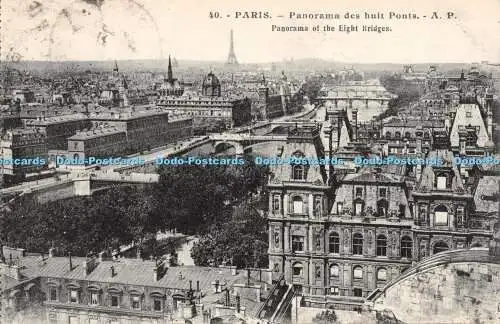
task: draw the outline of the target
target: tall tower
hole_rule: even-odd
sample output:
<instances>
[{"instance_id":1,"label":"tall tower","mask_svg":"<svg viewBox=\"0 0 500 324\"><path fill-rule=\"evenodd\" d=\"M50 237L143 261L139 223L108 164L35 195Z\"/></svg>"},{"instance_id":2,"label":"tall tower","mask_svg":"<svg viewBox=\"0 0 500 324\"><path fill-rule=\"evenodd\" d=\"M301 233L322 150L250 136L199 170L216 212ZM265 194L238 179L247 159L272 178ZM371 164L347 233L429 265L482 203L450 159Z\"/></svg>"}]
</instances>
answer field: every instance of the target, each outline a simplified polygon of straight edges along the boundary
<instances>
[{"instance_id":1,"label":"tall tower","mask_svg":"<svg viewBox=\"0 0 500 324\"><path fill-rule=\"evenodd\" d=\"M234 42L233 35L233 31L231 28L230 35L230 47L228 56L226 64L229 65L238 65L238 63L234 50Z\"/></svg>"},{"instance_id":2,"label":"tall tower","mask_svg":"<svg viewBox=\"0 0 500 324\"><path fill-rule=\"evenodd\" d=\"M169 54L168 69L167 76L167 80L170 84L171 83L176 80L173 79L173 74L172 67L171 58Z\"/></svg>"}]
</instances>

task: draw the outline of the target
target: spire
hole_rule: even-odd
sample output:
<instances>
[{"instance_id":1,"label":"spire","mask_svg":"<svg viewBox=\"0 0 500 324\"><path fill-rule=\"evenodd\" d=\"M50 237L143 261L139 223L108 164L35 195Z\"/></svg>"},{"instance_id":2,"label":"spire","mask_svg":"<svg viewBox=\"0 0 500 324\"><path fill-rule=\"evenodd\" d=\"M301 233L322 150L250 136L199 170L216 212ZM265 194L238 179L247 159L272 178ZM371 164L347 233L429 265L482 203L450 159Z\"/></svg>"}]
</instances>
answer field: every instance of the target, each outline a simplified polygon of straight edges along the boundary
<instances>
[{"instance_id":1,"label":"spire","mask_svg":"<svg viewBox=\"0 0 500 324\"><path fill-rule=\"evenodd\" d=\"M113 70L114 72L118 73L119 71L116 59L115 62L114 60L115 66Z\"/></svg>"},{"instance_id":2,"label":"spire","mask_svg":"<svg viewBox=\"0 0 500 324\"><path fill-rule=\"evenodd\" d=\"M172 68L171 57L169 54L168 69L168 73L167 78L169 82L173 80L173 75Z\"/></svg>"}]
</instances>

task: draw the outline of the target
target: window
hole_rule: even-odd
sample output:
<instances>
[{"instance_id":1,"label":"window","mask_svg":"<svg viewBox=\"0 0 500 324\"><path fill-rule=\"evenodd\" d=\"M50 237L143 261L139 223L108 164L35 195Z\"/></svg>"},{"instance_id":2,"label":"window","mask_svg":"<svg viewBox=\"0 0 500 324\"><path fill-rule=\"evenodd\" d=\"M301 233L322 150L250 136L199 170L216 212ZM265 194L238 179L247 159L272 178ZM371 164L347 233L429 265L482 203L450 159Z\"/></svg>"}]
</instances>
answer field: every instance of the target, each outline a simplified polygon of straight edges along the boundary
<instances>
[{"instance_id":1,"label":"window","mask_svg":"<svg viewBox=\"0 0 500 324\"><path fill-rule=\"evenodd\" d=\"M352 243L353 253L355 255L362 255L363 253L363 239L362 234L358 233L357 233L353 235L353 239Z\"/></svg>"},{"instance_id":2,"label":"window","mask_svg":"<svg viewBox=\"0 0 500 324\"><path fill-rule=\"evenodd\" d=\"M469 118L473 117L472 116L472 113L469 111L466 112L466 117Z\"/></svg>"},{"instance_id":3,"label":"window","mask_svg":"<svg viewBox=\"0 0 500 324\"><path fill-rule=\"evenodd\" d=\"M412 247L413 243L411 238L407 236L403 236L401 240L401 257L408 258L412 258Z\"/></svg>"},{"instance_id":4,"label":"window","mask_svg":"<svg viewBox=\"0 0 500 324\"><path fill-rule=\"evenodd\" d=\"M405 213L406 209L406 205L402 204L400 204L399 207L399 217L401 218L405 217L406 211Z\"/></svg>"},{"instance_id":5,"label":"window","mask_svg":"<svg viewBox=\"0 0 500 324\"><path fill-rule=\"evenodd\" d=\"M330 271L330 276L331 278L335 278L339 277L339 266L335 264L333 265L331 265L330 268L329 273Z\"/></svg>"},{"instance_id":6,"label":"window","mask_svg":"<svg viewBox=\"0 0 500 324\"><path fill-rule=\"evenodd\" d=\"M335 232L334 232L329 235L329 252L332 253L339 253L340 245L340 241L339 234Z\"/></svg>"},{"instance_id":7,"label":"window","mask_svg":"<svg viewBox=\"0 0 500 324\"><path fill-rule=\"evenodd\" d=\"M434 211L435 217L435 222L434 220L435 225L447 225L448 223L448 211L446 207L442 205L436 207Z\"/></svg>"},{"instance_id":8,"label":"window","mask_svg":"<svg viewBox=\"0 0 500 324\"><path fill-rule=\"evenodd\" d=\"M321 279L321 266L316 266L315 269L315 278L317 279Z\"/></svg>"},{"instance_id":9,"label":"window","mask_svg":"<svg viewBox=\"0 0 500 324\"><path fill-rule=\"evenodd\" d=\"M330 294L333 295L339 295L339 288L337 287L331 287L330 290Z\"/></svg>"},{"instance_id":10,"label":"window","mask_svg":"<svg viewBox=\"0 0 500 324\"><path fill-rule=\"evenodd\" d=\"M70 302L73 303L77 303L78 301L78 291L76 290L71 290L70 293Z\"/></svg>"},{"instance_id":11,"label":"window","mask_svg":"<svg viewBox=\"0 0 500 324\"><path fill-rule=\"evenodd\" d=\"M99 293L97 292L91 292L90 297L90 304L93 305L99 305Z\"/></svg>"},{"instance_id":12,"label":"window","mask_svg":"<svg viewBox=\"0 0 500 324\"><path fill-rule=\"evenodd\" d=\"M386 136L387 139L390 139L391 137L391 133L390 132L386 132L385 136Z\"/></svg>"},{"instance_id":13,"label":"window","mask_svg":"<svg viewBox=\"0 0 500 324\"><path fill-rule=\"evenodd\" d=\"M141 297L139 296L132 296L131 305L132 303L132 308L135 309L140 309L140 307Z\"/></svg>"},{"instance_id":14,"label":"window","mask_svg":"<svg viewBox=\"0 0 500 324\"><path fill-rule=\"evenodd\" d=\"M360 216L363 212L364 210L364 201L360 199L356 199L354 203L355 214L356 216Z\"/></svg>"},{"instance_id":15,"label":"window","mask_svg":"<svg viewBox=\"0 0 500 324\"><path fill-rule=\"evenodd\" d=\"M57 301L58 299L58 295L57 288L53 287L51 288L50 289L50 301Z\"/></svg>"},{"instance_id":16,"label":"window","mask_svg":"<svg viewBox=\"0 0 500 324\"><path fill-rule=\"evenodd\" d=\"M434 254L449 250L449 246L444 242L443 243L442 241L435 244L433 250L433 254Z\"/></svg>"},{"instance_id":17,"label":"window","mask_svg":"<svg viewBox=\"0 0 500 324\"><path fill-rule=\"evenodd\" d=\"M158 298L155 298L153 302L153 305L154 311L162 311L162 300Z\"/></svg>"},{"instance_id":18,"label":"window","mask_svg":"<svg viewBox=\"0 0 500 324\"><path fill-rule=\"evenodd\" d=\"M301 214L304 213L303 206L303 201L301 197L297 196L293 197L293 213L297 214Z\"/></svg>"},{"instance_id":19,"label":"window","mask_svg":"<svg viewBox=\"0 0 500 324\"><path fill-rule=\"evenodd\" d=\"M405 132L405 138L409 138L407 139L411 138L411 133L409 132Z\"/></svg>"},{"instance_id":20,"label":"window","mask_svg":"<svg viewBox=\"0 0 500 324\"><path fill-rule=\"evenodd\" d=\"M378 201L377 202L377 216L382 217L387 217L388 210L389 204L387 200L386 199L382 199Z\"/></svg>"},{"instance_id":21,"label":"window","mask_svg":"<svg viewBox=\"0 0 500 324\"><path fill-rule=\"evenodd\" d=\"M292 268L293 274L293 276L297 276L301 277L303 274L303 267L301 263L297 262L298 263L294 263Z\"/></svg>"},{"instance_id":22,"label":"window","mask_svg":"<svg viewBox=\"0 0 500 324\"><path fill-rule=\"evenodd\" d=\"M386 281L387 279L387 270L384 268L379 268L377 271L377 281Z\"/></svg>"},{"instance_id":23,"label":"window","mask_svg":"<svg viewBox=\"0 0 500 324\"><path fill-rule=\"evenodd\" d=\"M295 252L300 252L304 251L304 238L303 236L293 235L292 238L292 251Z\"/></svg>"},{"instance_id":24,"label":"window","mask_svg":"<svg viewBox=\"0 0 500 324\"><path fill-rule=\"evenodd\" d=\"M337 205L337 214L340 215L342 214L343 207L343 203L342 202L338 202Z\"/></svg>"},{"instance_id":25,"label":"window","mask_svg":"<svg viewBox=\"0 0 500 324\"><path fill-rule=\"evenodd\" d=\"M395 131L395 138L400 138L401 136L401 132L397 131L396 133Z\"/></svg>"},{"instance_id":26,"label":"window","mask_svg":"<svg viewBox=\"0 0 500 324\"><path fill-rule=\"evenodd\" d=\"M437 177L437 181L436 183L437 189L442 190L446 189L447 187L447 177L442 175Z\"/></svg>"},{"instance_id":27,"label":"window","mask_svg":"<svg viewBox=\"0 0 500 324\"><path fill-rule=\"evenodd\" d=\"M280 197L276 195L275 197L274 195L273 202L273 210L278 211L280 208Z\"/></svg>"},{"instance_id":28,"label":"window","mask_svg":"<svg viewBox=\"0 0 500 324\"><path fill-rule=\"evenodd\" d=\"M356 198L362 198L363 196L363 188L356 188L355 195Z\"/></svg>"},{"instance_id":29,"label":"window","mask_svg":"<svg viewBox=\"0 0 500 324\"><path fill-rule=\"evenodd\" d=\"M71 324L78 324L79 322L79 318L76 316L69 316L68 319L68 323Z\"/></svg>"},{"instance_id":30,"label":"window","mask_svg":"<svg viewBox=\"0 0 500 324\"><path fill-rule=\"evenodd\" d=\"M119 303L119 297L117 296L111 296L111 306L114 307L118 307Z\"/></svg>"},{"instance_id":31,"label":"window","mask_svg":"<svg viewBox=\"0 0 500 324\"><path fill-rule=\"evenodd\" d=\"M387 254L387 239L385 235L378 235L376 241L376 255L379 256L386 256Z\"/></svg>"},{"instance_id":32,"label":"window","mask_svg":"<svg viewBox=\"0 0 500 324\"><path fill-rule=\"evenodd\" d=\"M386 198L387 194L387 189L385 188L379 188L379 197L382 198Z\"/></svg>"},{"instance_id":33,"label":"window","mask_svg":"<svg viewBox=\"0 0 500 324\"><path fill-rule=\"evenodd\" d=\"M353 278L356 279L363 279L363 270L361 266L355 266L353 269Z\"/></svg>"},{"instance_id":34,"label":"window","mask_svg":"<svg viewBox=\"0 0 500 324\"><path fill-rule=\"evenodd\" d=\"M305 176L304 170L304 166L302 165L294 165L293 167L292 165L293 179L296 180L304 180Z\"/></svg>"},{"instance_id":35,"label":"window","mask_svg":"<svg viewBox=\"0 0 500 324\"><path fill-rule=\"evenodd\" d=\"M363 293L361 288L354 288L353 291L353 295L356 297L363 297Z\"/></svg>"}]
</instances>

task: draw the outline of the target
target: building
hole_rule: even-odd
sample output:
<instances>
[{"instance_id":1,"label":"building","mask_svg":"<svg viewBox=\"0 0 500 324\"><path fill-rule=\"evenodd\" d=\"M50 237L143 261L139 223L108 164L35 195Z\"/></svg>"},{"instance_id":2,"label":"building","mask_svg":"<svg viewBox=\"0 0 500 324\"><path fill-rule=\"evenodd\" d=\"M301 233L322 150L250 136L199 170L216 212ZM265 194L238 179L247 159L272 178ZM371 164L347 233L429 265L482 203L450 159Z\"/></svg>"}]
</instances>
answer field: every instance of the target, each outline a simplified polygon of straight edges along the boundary
<instances>
[{"instance_id":1,"label":"building","mask_svg":"<svg viewBox=\"0 0 500 324\"><path fill-rule=\"evenodd\" d=\"M303 94L299 89L295 88L291 82L289 82L283 70L280 80L275 84L266 81L264 75L257 90L258 92L258 98L255 106L259 117L265 119L270 119L286 115L295 113L301 110L304 102Z\"/></svg>"},{"instance_id":2,"label":"building","mask_svg":"<svg viewBox=\"0 0 500 324\"><path fill-rule=\"evenodd\" d=\"M498 192L498 179L480 180L472 187L483 192L488 182L495 189L477 198L466 188L458 167L452 164L453 152L447 149L449 143L446 133L434 133L431 149L424 157L430 160L442 160L442 164L416 165L412 177L408 177L408 168L404 165L390 165L358 168L355 173L342 175L334 165L334 173L328 182L324 165L280 165L272 168L272 176L268 183L270 193L269 204L269 247L270 269L283 272L287 283L293 284L296 290L307 296L327 295L359 303L373 291L401 275L416 262L426 257L446 250L476 246L486 247L493 236L493 225L497 217L492 217L492 207L498 214L498 203L495 207L483 201ZM302 136L292 133L283 149L282 159L294 156L316 161L323 159L325 150L319 139L317 130Z\"/></svg>"},{"instance_id":3,"label":"building","mask_svg":"<svg viewBox=\"0 0 500 324\"><path fill-rule=\"evenodd\" d=\"M167 76L163 81L159 88L159 92L161 96L180 96L182 95L184 91L184 87L183 86L178 80L173 77L172 65L170 56L169 56Z\"/></svg>"},{"instance_id":4,"label":"building","mask_svg":"<svg viewBox=\"0 0 500 324\"><path fill-rule=\"evenodd\" d=\"M77 161L92 157L98 158L107 157L119 157L127 143L125 131L111 126L105 126L86 131L80 131L68 138L68 157Z\"/></svg>"},{"instance_id":5,"label":"building","mask_svg":"<svg viewBox=\"0 0 500 324\"><path fill-rule=\"evenodd\" d=\"M71 114L49 117L39 117L36 119L23 119L25 127L38 129L46 135L48 149L53 149L57 150L66 149L67 145L67 138L75 135L77 131L90 128L90 123L86 115L82 113L77 113L75 114Z\"/></svg>"},{"instance_id":6,"label":"building","mask_svg":"<svg viewBox=\"0 0 500 324\"><path fill-rule=\"evenodd\" d=\"M126 145L122 150L122 154L138 152L143 150L161 146L192 136L193 128L193 118L189 116L172 113L165 109L161 109L150 106L142 106L138 107L129 107L122 109L110 110L96 110L89 113L89 117L93 128L104 126L111 126L125 133L126 135Z\"/></svg>"},{"instance_id":7,"label":"building","mask_svg":"<svg viewBox=\"0 0 500 324\"><path fill-rule=\"evenodd\" d=\"M187 321L194 323L219 323L230 314L233 321L241 319L252 319L255 313L263 304L262 299L267 291L248 276L248 271L237 271L235 267L223 266L216 268L189 266L169 267L164 261L120 258L107 258L103 255L85 257L55 256L52 248L48 254L30 254L22 249L10 248L3 246L3 260L0 264L0 274L2 278L1 305L1 322L12 323L42 323L46 324L67 323L90 323L94 324L111 323L150 323L154 324L183 323Z\"/></svg>"},{"instance_id":8,"label":"building","mask_svg":"<svg viewBox=\"0 0 500 324\"><path fill-rule=\"evenodd\" d=\"M202 95L208 97L221 97L221 85L219 79L211 72L209 72L205 77L202 84Z\"/></svg>"},{"instance_id":9,"label":"building","mask_svg":"<svg viewBox=\"0 0 500 324\"><path fill-rule=\"evenodd\" d=\"M17 128L9 130L2 134L0 145L2 162L1 166L1 174L3 178L3 183L8 185L20 182L24 180L27 174L37 172L46 168L48 159L47 158L48 151L47 146L47 139L46 134L36 129Z\"/></svg>"},{"instance_id":10,"label":"building","mask_svg":"<svg viewBox=\"0 0 500 324\"><path fill-rule=\"evenodd\" d=\"M237 98L223 97L167 97L159 100L157 104L165 110L175 114L185 114L192 117L195 129L200 129L215 128L224 129L243 125L247 123L251 120L251 104L250 99L246 98L241 99Z\"/></svg>"},{"instance_id":11,"label":"building","mask_svg":"<svg viewBox=\"0 0 500 324\"><path fill-rule=\"evenodd\" d=\"M477 139L475 144L481 148L485 148L490 141L492 134L489 134L488 129L482 116L480 108L477 104L461 104L457 109L451 125L450 136L450 140L452 148L458 148L459 144L459 131L466 127L473 127L476 131L476 135ZM491 115L490 113L488 125L492 125Z\"/></svg>"}]
</instances>

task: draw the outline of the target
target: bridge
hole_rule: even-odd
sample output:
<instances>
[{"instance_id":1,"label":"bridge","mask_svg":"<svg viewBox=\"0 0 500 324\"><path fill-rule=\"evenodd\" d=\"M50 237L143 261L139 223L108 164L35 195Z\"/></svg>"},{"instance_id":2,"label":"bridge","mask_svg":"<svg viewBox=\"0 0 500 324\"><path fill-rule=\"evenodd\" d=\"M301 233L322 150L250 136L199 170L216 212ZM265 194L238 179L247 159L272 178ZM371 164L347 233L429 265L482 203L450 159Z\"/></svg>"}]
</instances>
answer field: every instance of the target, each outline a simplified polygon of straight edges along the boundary
<instances>
[{"instance_id":1,"label":"bridge","mask_svg":"<svg viewBox=\"0 0 500 324\"><path fill-rule=\"evenodd\" d=\"M59 175L55 177L26 183L18 186L0 189L0 195L5 196L9 196L9 200L4 202L3 205L16 202L15 200L26 195L31 195L38 203L43 203L78 196L90 196L95 192L109 188L117 184L131 184L136 185L154 183L159 181L159 175L155 173L151 174L136 173L124 174L116 172L102 171L85 170L78 172L71 173L64 175Z\"/></svg>"},{"instance_id":2,"label":"bridge","mask_svg":"<svg viewBox=\"0 0 500 324\"><path fill-rule=\"evenodd\" d=\"M286 142L288 136L284 135L272 135L268 136L264 135L237 134L236 134L213 134L209 136L209 140L212 141L214 148L216 153L223 151L229 147L233 147L235 150L235 154L242 155L244 151L249 149L252 145L265 142Z\"/></svg>"},{"instance_id":3,"label":"bridge","mask_svg":"<svg viewBox=\"0 0 500 324\"><path fill-rule=\"evenodd\" d=\"M100 166L100 170L96 170L96 166L90 166L78 168L60 168L58 173L55 177L22 183L12 187L0 189L0 196L5 197L4 205L24 195L32 195L40 202L52 201L77 196L85 196L90 195L97 190L108 188L114 183L119 184L142 184L158 182L158 173L136 173L137 165L108 165ZM265 128L264 134L278 127L291 127L297 125L315 125L312 121L296 118L309 118L316 113L317 107L309 106L306 110L295 115L282 117L272 121L268 121L244 127L234 129L230 132L222 134L213 134L209 136L200 136L188 139L179 143L168 145L145 152L130 155L129 158L138 157L144 161L145 166L154 165L155 161L158 156L164 157L186 153L199 146L211 143L216 146L227 145L234 146L238 154L242 154L244 150L257 143L277 141L286 141L286 135L252 135L247 133L254 133Z\"/></svg>"}]
</instances>

